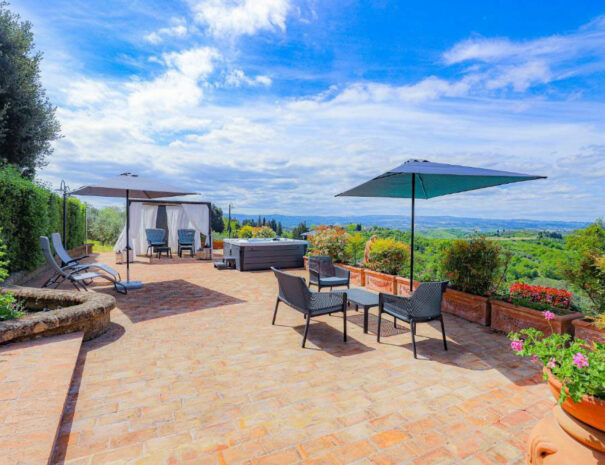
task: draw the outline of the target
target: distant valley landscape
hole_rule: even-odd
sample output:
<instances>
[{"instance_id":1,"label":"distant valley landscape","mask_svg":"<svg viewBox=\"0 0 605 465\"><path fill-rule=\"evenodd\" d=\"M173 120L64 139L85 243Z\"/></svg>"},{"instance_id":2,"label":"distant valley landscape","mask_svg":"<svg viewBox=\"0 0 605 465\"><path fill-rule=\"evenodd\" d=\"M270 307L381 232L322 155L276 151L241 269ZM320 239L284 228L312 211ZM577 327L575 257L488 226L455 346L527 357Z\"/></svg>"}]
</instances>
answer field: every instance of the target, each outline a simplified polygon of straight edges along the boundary
<instances>
[{"instance_id":1,"label":"distant valley landscape","mask_svg":"<svg viewBox=\"0 0 605 465\"><path fill-rule=\"evenodd\" d=\"M545 230L561 232L568 232L588 226L589 222L553 221L544 221L524 219L494 219L440 216L416 216L416 229L421 230L444 229L475 230L486 232L500 230ZM386 215L334 216L264 214L234 214L233 217L241 222L245 219L257 219L259 216L268 220L273 219L277 222L281 222L284 228L292 228L302 222L306 222L307 226L318 225L344 225L357 222L363 226L375 226L403 230L410 230L410 216Z\"/></svg>"}]
</instances>

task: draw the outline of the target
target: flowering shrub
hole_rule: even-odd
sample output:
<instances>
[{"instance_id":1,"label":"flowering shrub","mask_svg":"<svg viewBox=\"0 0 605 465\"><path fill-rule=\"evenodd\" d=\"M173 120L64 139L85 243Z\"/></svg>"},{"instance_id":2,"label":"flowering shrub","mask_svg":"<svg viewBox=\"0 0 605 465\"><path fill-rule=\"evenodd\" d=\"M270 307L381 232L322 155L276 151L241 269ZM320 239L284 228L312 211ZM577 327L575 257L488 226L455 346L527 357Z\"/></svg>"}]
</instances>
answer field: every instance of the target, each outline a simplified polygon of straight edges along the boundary
<instances>
[{"instance_id":1,"label":"flowering shrub","mask_svg":"<svg viewBox=\"0 0 605 465\"><path fill-rule=\"evenodd\" d=\"M347 239L348 235L345 229L338 227L321 226L315 229L316 233L312 236L310 236L310 241L314 249L313 252L314 255L326 255L331 257L332 261L337 262L343 262L346 258L346 253Z\"/></svg>"},{"instance_id":2,"label":"flowering shrub","mask_svg":"<svg viewBox=\"0 0 605 465\"><path fill-rule=\"evenodd\" d=\"M511 341L511 348L519 356L531 356L533 363L541 362L563 385L558 403L563 403L568 396L575 402L579 402L584 394L591 395L605 400L605 344L599 343L589 344L582 340L578 339L571 341L571 336L567 334L561 335L555 333L543 339L543 333L534 328L524 329L519 332L511 332L508 336ZM543 316L548 320L555 318L553 312L546 311ZM549 375L545 374L545 381Z\"/></svg>"},{"instance_id":3,"label":"flowering shrub","mask_svg":"<svg viewBox=\"0 0 605 465\"><path fill-rule=\"evenodd\" d=\"M371 270L391 274L398 274L404 265L409 262L410 254L410 248L405 244L390 238L384 239L377 239L371 244L369 252L369 261L367 265Z\"/></svg>"},{"instance_id":4,"label":"flowering shrub","mask_svg":"<svg viewBox=\"0 0 605 465\"><path fill-rule=\"evenodd\" d=\"M254 228L253 235L254 238L272 238L276 236L276 234L274 230L267 226L262 226L260 227Z\"/></svg>"},{"instance_id":5,"label":"flowering shrub","mask_svg":"<svg viewBox=\"0 0 605 465\"><path fill-rule=\"evenodd\" d=\"M254 234L254 229L253 227L249 225L245 225L239 230L238 235L239 238L252 238Z\"/></svg>"},{"instance_id":6,"label":"flowering shrub","mask_svg":"<svg viewBox=\"0 0 605 465\"><path fill-rule=\"evenodd\" d=\"M571 309L572 303L572 293L566 290L549 287L527 285L522 283L515 283L510 286L508 295L500 296L510 302L519 305L543 311L549 310L546 312L554 315L550 310L552 310L557 313L566 313Z\"/></svg>"},{"instance_id":7,"label":"flowering shrub","mask_svg":"<svg viewBox=\"0 0 605 465\"><path fill-rule=\"evenodd\" d=\"M456 240L445 250L441 264L441 277L451 282L454 289L472 294L484 296L489 294L505 262L501 246L495 242L488 240L484 237L476 237L470 240Z\"/></svg>"}]
</instances>

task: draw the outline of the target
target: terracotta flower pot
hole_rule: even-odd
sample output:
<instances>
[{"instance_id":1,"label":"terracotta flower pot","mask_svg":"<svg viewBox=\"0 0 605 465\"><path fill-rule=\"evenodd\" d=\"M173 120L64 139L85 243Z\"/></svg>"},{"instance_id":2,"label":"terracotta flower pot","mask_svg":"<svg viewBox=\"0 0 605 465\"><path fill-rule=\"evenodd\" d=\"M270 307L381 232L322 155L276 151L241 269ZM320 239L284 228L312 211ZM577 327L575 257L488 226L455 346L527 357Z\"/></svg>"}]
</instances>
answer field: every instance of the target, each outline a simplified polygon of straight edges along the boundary
<instances>
[{"instance_id":1,"label":"terracotta flower pot","mask_svg":"<svg viewBox=\"0 0 605 465\"><path fill-rule=\"evenodd\" d=\"M304 256L303 258L304 262L304 267L307 271L308 269L308 256Z\"/></svg>"},{"instance_id":2,"label":"terracotta flower pot","mask_svg":"<svg viewBox=\"0 0 605 465\"><path fill-rule=\"evenodd\" d=\"M547 336L554 332L558 334L573 334L573 328L572 321L583 317L582 313L575 312L564 315L558 315L552 320L545 320L543 311L536 310L525 307L518 306L511 303L497 300L491 300L491 325L492 329L500 330L506 333L523 329L534 328L542 332Z\"/></svg>"},{"instance_id":3,"label":"terracotta flower pot","mask_svg":"<svg viewBox=\"0 0 605 465\"><path fill-rule=\"evenodd\" d=\"M569 397L560 405L565 411L577 419L601 431L605 431L605 400L600 399L593 396L584 395L581 401L576 403ZM548 384L551 391L556 400L558 400L561 392L562 384L546 367L544 371L548 376Z\"/></svg>"},{"instance_id":4,"label":"terracotta flower pot","mask_svg":"<svg viewBox=\"0 0 605 465\"><path fill-rule=\"evenodd\" d=\"M448 288L444 294L442 302L442 312L450 313L472 322L478 323L485 326L489 326L491 313L490 310L490 303L488 298L466 293Z\"/></svg>"},{"instance_id":5,"label":"terracotta flower pot","mask_svg":"<svg viewBox=\"0 0 605 465\"><path fill-rule=\"evenodd\" d=\"M581 339L590 342L596 342L605 343L605 329L600 329L589 319L585 318L583 319L577 319L572 321L574 328L574 337L577 339Z\"/></svg>"},{"instance_id":6,"label":"terracotta flower pot","mask_svg":"<svg viewBox=\"0 0 605 465\"><path fill-rule=\"evenodd\" d=\"M223 249L224 247L224 241L222 240L214 240L213 239L212 244L213 249Z\"/></svg>"},{"instance_id":7,"label":"terracotta flower pot","mask_svg":"<svg viewBox=\"0 0 605 465\"><path fill-rule=\"evenodd\" d=\"M365 274L365 269L349 265L338 263L337 265L350 271L350 280L351 284L355 284L360 286L364 286Z\"/></svg>"},{"instance_id":8,"label":"terracotta flower pot","mask_svg":"<svg viewBox=\"0 0 605 465\"><path fill-rule=\"evenodd\" d=\"M380 292L395 294L396 292L396 277L393 275L383 273L367 269L364 269L364 286L370 289Z\"/></svg>"}]
</instances>

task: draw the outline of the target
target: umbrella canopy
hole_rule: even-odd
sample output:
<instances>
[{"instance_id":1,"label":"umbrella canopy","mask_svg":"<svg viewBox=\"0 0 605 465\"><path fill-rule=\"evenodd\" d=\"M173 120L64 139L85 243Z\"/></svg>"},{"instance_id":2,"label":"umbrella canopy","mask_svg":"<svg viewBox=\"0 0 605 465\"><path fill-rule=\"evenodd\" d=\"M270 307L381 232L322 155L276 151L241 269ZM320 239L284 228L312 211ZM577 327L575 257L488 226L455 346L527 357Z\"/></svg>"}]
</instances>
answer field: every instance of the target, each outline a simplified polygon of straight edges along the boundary
<instances>
[{"instance_id":1,"label":"umbrella canopy","mask_svg":"<svg viewBox=\"0 0 605 465\"><path fill-rule=\"evenodd\" d=\"M468 191L500 185L545 178L545 176L532 175L464 166L430 162L426 160L411 159L399 166L351 189L337 195L338 196L412 198L411 233L410 292L413 289L415 198L428 199L449 194Z\"/></svg>"},{"instance_id":2,"label":"umbrella canopy","mask_svg":"<svg viewBox=\"0 0 605 465\"><path fill-rule=\"evenodd\" d=\"M409 160L401 165L349 190L339 194L337 196L412 198L411 197L427 199L450 194L517 182L539 179L546 177L518 173L463 166L429 162L425 160ZM412 192L412 185L415 181L415 188Z\"/></svg>"},{"instance_id":3,"label":"umbrella canopy","mask_svg":"<svg viewBox=\"0 0 605 465\"><path fill-rule=\"evenodd\" d=\"M98 196L107 197L126 197L127 192L130 198L149 199L195 194L173 186L159 182L153 179L142 177L129 173L125 173L120 175L102 180L90 185L84 186L74 191L70 192L71 195Z\"/></svg>"},{"instance_id":4,"label":"umbrella canopy","mask_svg":"<svg viewBox=\"0 0 605 465\"><path fill-rule=\"evenodd\" d=\"M145 199L149 199L187 195L196 193L186 191L180 188L159 182L153 179L141 177L130 173L124 173L118 176L105 179L93 184L79 188L69 193L72 195L114 197L124 197L126 200L126 252L127 279L124 285L127 289L136 289L142 286L141 281L130 281L129 266L130 251L129 231L130 227L129 210L129 198Z\"/></svg>"}]
</instances>

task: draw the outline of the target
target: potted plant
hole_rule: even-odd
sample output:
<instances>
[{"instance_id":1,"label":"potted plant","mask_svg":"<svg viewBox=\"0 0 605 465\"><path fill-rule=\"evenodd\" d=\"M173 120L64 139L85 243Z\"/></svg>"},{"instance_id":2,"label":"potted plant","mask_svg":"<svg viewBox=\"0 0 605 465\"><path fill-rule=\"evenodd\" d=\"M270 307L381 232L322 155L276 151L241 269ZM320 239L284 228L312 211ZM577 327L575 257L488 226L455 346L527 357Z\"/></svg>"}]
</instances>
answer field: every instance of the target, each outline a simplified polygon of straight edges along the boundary
<instances>
[{"instance_id":1,"label":"potted plant","mask_svg":"<svg viewBox=\"0 0 605 465\"><path fill-rule=\"evenodd\" d=\"M455 240L444 252L441 264L441 276L450 281L450 286L444 294L442 307L443 311L486 326L490 325L491 317L489 297L499 276L503 276L508 261L500 246L496 242L488 240L482 236L466 240Z\"/></svg>"},{"instance_id":2,"label":"potted plant","mask_svg":"<svg viewBox=\"0 0 605 465\"><path fill-rule=\"evenodd\" d=\"M397 294L397 275L409 261L410 253L409 247L405 244L390 238L382 239L378 238L371 243L369 250L364 279L364 286L377 291Z\"/></svg>"},{"instance_id":3,"label":"potted plant","mask_svg":"<svg viewBox=\"0 0 605 465\"><path fill-rule=\"evenodd\" d=\"M515 283L510 288L508 293L500 296L496 299L491 300L491 328L505 332L516 331L527 328L535 328L548 335L552 332L560 334L573 334L572 320L583 317L572 304L572 293L567 290L540 286L534 286L521 283ZM548 322L544 318L544 311L554 316Z\"/></svg>"},{"instance_id":4,"label":"potted plant","mask_svg":"<svg viewBox=\"0 0 605 465\"><path fill-rule=\"evenodd\" d=\"M548 380L552 391L562 408L571 414L588 405L596 404L596 409L600 411L600 415L593 415L597 412L579 413L581 421L601 430L605 430L605 344L589 342L577 339L572 339L569 334L558 334L551 331L550 335L545 337L544 333L534 328L528 328L515 332L509 332L508 337L511 341L511 347L517 355L530 357L534 363L540 362L543 366L544 380ZM548 326L556 317L552 312L547 311L542 316ZM581 406L577 404L589 402Z\"/></svg>"}]
</instances>

